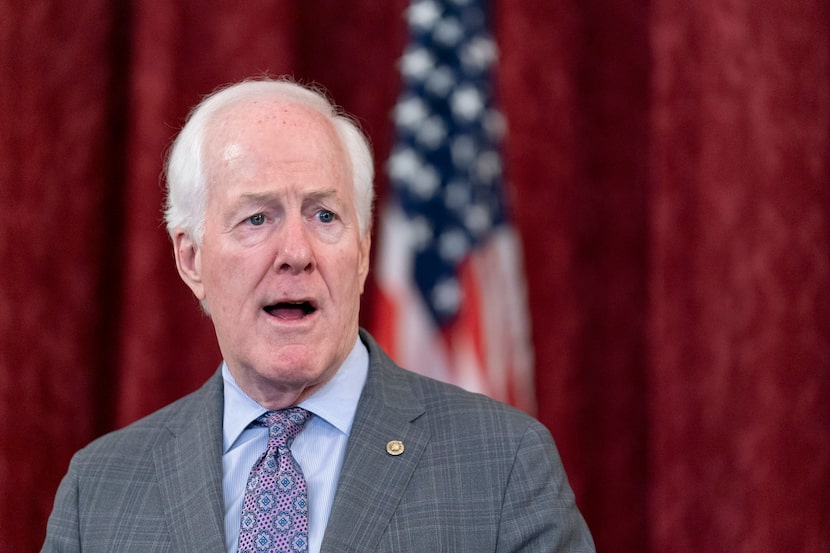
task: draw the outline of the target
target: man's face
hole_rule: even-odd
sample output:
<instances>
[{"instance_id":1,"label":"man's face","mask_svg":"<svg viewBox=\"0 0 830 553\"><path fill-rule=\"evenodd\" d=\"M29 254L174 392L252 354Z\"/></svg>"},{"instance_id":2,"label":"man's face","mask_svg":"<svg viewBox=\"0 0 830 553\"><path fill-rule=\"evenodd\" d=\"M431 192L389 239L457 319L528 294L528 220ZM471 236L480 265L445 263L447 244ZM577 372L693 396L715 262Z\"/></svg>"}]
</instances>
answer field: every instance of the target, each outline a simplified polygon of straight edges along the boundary
<instances>
[{"instance_id":1,"label":"man's face","mask_svg":"<svg viewBox=\"0 0 830 553\"><path fill-rule=\"evenodd\" d=\"M174 234L177 263L183 278L210 312L221 351L231 372L244 391L262 405L272 409L283 408L300 401L335 374L357 339L359 303L368 269L370 242L369 233L361 240L356 213L350 163L333 127L323 116L298 104L268 98L234 104L216 114L206 136L204 161L209 184L204 239L199 246L183 233Z\"/></svg>"}]
</instances>

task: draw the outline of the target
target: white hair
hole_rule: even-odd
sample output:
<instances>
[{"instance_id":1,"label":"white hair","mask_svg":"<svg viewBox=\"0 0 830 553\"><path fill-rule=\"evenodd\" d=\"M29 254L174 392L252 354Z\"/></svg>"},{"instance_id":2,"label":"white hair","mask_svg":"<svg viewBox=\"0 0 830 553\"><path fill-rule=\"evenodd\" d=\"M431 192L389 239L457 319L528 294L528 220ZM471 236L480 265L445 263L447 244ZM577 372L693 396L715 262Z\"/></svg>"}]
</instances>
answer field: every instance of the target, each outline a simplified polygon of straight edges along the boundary
<instances>
[{"instance_id":1,"label":"white hair","mask_svg":"<svg viewBox=\"0 0 830 553\"><path fill-rule=\"evenodd\" d=\"M319 112L332 123L350 159L356 211L361 238L371 229L374 168L371 150L368 140L353 119L334 104L321 91L296 83L288 78L247 80L222 88L204 98L191 112L185 124L171 147L165 167L167 190L165 217L168 232L172 234L174 229L181 228L198 244L203 240L207 203L207 180L204 170L203 147L207 129L216 113L223 108L237 102L264 97L294 101Z\"/></svg>"}]
</instances>

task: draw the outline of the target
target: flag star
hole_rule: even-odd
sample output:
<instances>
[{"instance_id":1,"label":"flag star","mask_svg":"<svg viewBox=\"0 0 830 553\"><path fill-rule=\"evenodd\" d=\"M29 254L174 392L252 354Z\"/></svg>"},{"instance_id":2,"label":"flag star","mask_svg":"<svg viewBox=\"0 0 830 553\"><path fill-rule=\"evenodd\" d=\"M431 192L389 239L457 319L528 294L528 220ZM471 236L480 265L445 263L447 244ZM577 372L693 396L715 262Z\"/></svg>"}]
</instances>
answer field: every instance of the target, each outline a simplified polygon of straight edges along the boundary
<instances>
[{"instance_id":1,"label":"flag star","mask_svg":"<svg viewBox=\"0 0 830 553\"><path fill-rule=\"evenodd\" d=\"M477 118L484 108L484 101L480 91L472 86L466 85L458 88L454 91L450 100L453 114L459 119L471 121Z\"/></svg>"},{"instance_id":2,"label":"flag star","mask_svg":"<svg viewBox=\"0 0 830 553\"><path fill-rule=\"evenodd\" d=\"M455 136L450 145L450 149L453 162L456 168L460 168L466 170L469 165L474 161L476 154L476 145L474 139L467 135L462 135Z\"/></svg>"},{"instance_id":3,"label":"flag star","mask_svg":"<svg viewBox=\"0 0 830 553\"><path fill-rule=\"evenodd\" d=\"M492 218L489 209L481 205L475 205L469 207L466 212L464 218L465 225L475 237L484 235L491 227L492 223Z\"/></svg>"},{"instance_id":4,"label":"flag star","mask_svg":"<svg viewBox=\"0 0 830 553\"><path fill-rule=\"evenodd\" d=\"M411 27L418 28L422 30L427 30L432 28L441 17L441 11L438 5L432 0L422 0L413 3L406 11L406 15L408 22Z\"/></svg>"},{"instance_id":5,"label":"flag star","mask_svg":"<svg viewBox=\"0 0 830 553\"><path fill-rule=\"evenodd\" d=\"M496 181L502 175L502 164L500 155L496 151L488 150L479 155L476 161L475 166L476 173L480 182L490 184Z\"/></svg>"},{"instance_id":6,"label":"flag star","mask_svg":"<svg viewBox=\"0 0 830 553\"><path fill-rule=\"evenodd\" d=\"M446 278L434 286L431 292L431 299L437 310L443 313L455 313L460 305L462 296L462 292L458 282L455 278Z\"/></svg>"},{"instance_id":7,"label":"flag star","mask_svg":"<svg viewBox=\"0 0 830 553\"><path fill-rule=\"evenodd\" d=\"M438 43L446 47L453 47L458 44L464 34L463 29L457 18L451 17L440 19L433 31L433 37Z\"/></svg>"},{"instance_id":8,"label":"flag star","mask_svg":"<svg viewBox=\"0 0 830 553\"><path fill-rule=\"evenodd\" d=\"M450 209L459 210L466 207L470 201L470 190L466 183L459 179L453 179L444 187L444 202Z\"/></svg>"},{"instance_id":9,"label":"flag star","mask_svg":"<svg viewBox=\"0 0 830 553\"><path fill-rule=\"evenodd\" d=\"M430 221L421 215L410 220L409 223L410 230L409 235L411 241L411 245L414 250L419 251L426 249L433 237L433 227Z\"/></svg>"},{"instance_id":10,"label":"flag star","mask_svg":"<svg viewBox=\"0 0 830 553\"><path fill-rule=\"evenodd\" d=\"M444 141L447 135L447 130L446 126L441 118L437 116L433 116L424 120L416 132L416 138L419 143L428 148L434 150L438 148Z\"/></svg>"},{"instance_id":11,"label":"flag star","mask_svg":"<svg viewBox=\"0 0 830 553\"><path fill-rule=\"evenodd\" d=\"M487 36L477 36L462 46L460 53L460 59L466 70L473 72L480 72L488 69L498 57L497 48L495 42Z\"/></svg>"},{"instance_id":12,"label":"flag star","mask_svg":"<svg viewBox=\"0 0 830 553\"><path fill-rule=\"evenodd\" d=\"M425 81L425 89L432 94L439 97L446 97L450 91L455 86L456 78L453 72L449 67L443 66L439 66L428 75Z\"/></svg>"},{"instance_id":13,"label":"flag star","mask_svg":"<svg viewBox=\"0 0 830 553\"><path fill-rule=\"evenodd\" d=\"M401 60L401 72L404 77L409 80L423 81L427 75L431 72L435 64L435 60L432 54L424 48L420 47L407 49Z\"/></svg>"},{"instance_id":14,"label":"flag star","mask_svg":"<svg viewBox=\"0 0 830 553\"><path fill-rule=\"evenodd\" d=\"M412 132L428 115L429 110L425 102L416 96L410 96L401 101L394 109L394 119L397 126Z\"/></svg>"},{"instance_id":15,"label":"flag star","mask_svg":"<svg viewBox=\"0 0 830 553\"><path fill-rule=\"evenodd\" d=\"M391 154L388 163L388 171L390 176L393 180L404 181L408 179L412 175L417 173L421 164L420 160L415 151L410 148L400 148Z\"/></svg>"},{"instance_id":16,"label":"flag star","mask_svg":"<svg viewBox=\"0 0 830 553\"><path fill-rule=\"evenodd\" d=\"M441 257L445 260L452 263L456 263L462 260L469 250L469 241L465 233L460 228L456 228L443 232L438 238L438 250Z\"/></svg>"},{"instance_id":17,"label":"flag star","mask_svg":"<svg viewBox=\"0 0 830 553\"><path fill-rule=\"evenodd\" d=\"M409 188L413 195L423 200L429 199L434 196L440 185L440 176L435 167L428 165L422 165L414 174L408 175Z\"/></svg>"}]
</instances>

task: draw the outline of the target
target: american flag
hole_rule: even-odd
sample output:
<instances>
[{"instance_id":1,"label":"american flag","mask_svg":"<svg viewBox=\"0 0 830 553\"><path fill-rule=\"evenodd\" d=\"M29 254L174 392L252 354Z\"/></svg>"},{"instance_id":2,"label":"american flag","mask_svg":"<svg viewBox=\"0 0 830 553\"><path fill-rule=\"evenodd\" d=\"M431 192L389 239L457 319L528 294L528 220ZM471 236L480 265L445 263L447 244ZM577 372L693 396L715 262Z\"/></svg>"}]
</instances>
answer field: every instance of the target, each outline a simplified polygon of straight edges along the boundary
<instances>
[{"instance_id":1,"label":"american flag","mask_svg":"<svg viewBox=\"0 0 830 553\"><path fill-rule=\"evenodd\" d=\"M505 132L505 120L494 106L493 77L498 51L489 29L489 14L484 0L413 0L405 13L411 38L399 63L404 87L393 113L397 136L387 167L392 187L389 201L381 213L380 244L376 272L380 296L372 316L372 331L382 345L401 366L479 392L532 412L535 406L532 379L532 355L519 240L508 220L500 145Z\"/></svg>"}]
</instances>

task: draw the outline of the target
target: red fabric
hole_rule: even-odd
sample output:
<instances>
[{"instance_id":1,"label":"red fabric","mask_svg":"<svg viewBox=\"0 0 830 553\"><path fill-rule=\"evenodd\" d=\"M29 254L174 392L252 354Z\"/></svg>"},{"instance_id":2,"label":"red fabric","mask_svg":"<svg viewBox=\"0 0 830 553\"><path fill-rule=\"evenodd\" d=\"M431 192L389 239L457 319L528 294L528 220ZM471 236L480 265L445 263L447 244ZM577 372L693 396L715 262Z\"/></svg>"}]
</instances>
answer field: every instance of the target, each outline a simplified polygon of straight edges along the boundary
<instances>
[{"instance_id":1,"label":"red fabric","mask_svg":"<svg viewBox=\"0 0 830 553\"><path fill-rule=\"evenodd\" d=\"M498 32L502 47L501 92L510 131L507 141L509 175L515 186L515 220L524 240L536 361L536 380L540 419L550 426L559 445L577 497L601 551L648 551L647 498L649 492L647 434L650 395L645 383L648 363L645 327L649 313L646 276L648 252L649 83L648 6L639 2L538 3L536 9L521 9L508 2L501 3Z\"/></svg>"},{"instance_id":2,"label":"red fabric","mask_svg":"<svg viewBox=\"0 0 830 553\"><path fill-rule=\"evenodd\" d=\"M35 550L40 545L55 486L73 451L110 426L102 424L101 413L110 402L109 361L113 352L113 308L117 283L107 275L107 267L115 266L111 228L119 228L118 193L110 187L120 168L113 156L119 156L111 109L117 101L112 85L115 73L108 63L109 34L115 19L105 0L92 0L70 11L61 4L44 1L28 3L26 10L0 4L0 172L0 204L4 213L0 225L0 480L0 551ZM76 35L78 26L87 31Z\"/></svg>"},{"instance_id":3,"label":"red fabric","mask_svg":"<svg viewBox=\"0 0 830 553\"><path fill-rule=\"evenodd\" d=\"M538 416L555 434L580 505L602 552L830 552L830 142L830 38L827 3L820 0L700 0L517 2L494 0L500 49L499 102L510 124L506 153L515 225L522 235L535 351ZM379 195L385 196L384 164L392 134L389 112L398 94L397 58L404 43L403 0L247 2L150 1L129 3L32 0L0 3L0 260L0 552L35 550L41 542L52 497L73 451L107 430L122 426L198 386L220 361L209 323L177 276L161 217L160 172L164 150L192 104L217 85L250 75L287 73L323 84L369 131L377 154ZM376 298L371 280L363 313Z\"/></svg>"},{"instance_id":4,"label":"red fabric","mask_svg":"<svg viewBox=\"0 0 830 553\"><path fill-rule=\"evenodd\" d=\"M728 551L830 551L830 431L830 286L830 214L828 117L830 86L827 2L724 3L717 6L656 1L652 34L655 54L650 231L651 262L648 277L652 313L649 370L650 408L650 502L651 540L656 551L696 552L719 544Z\"/></svg>"}]
</instances>

